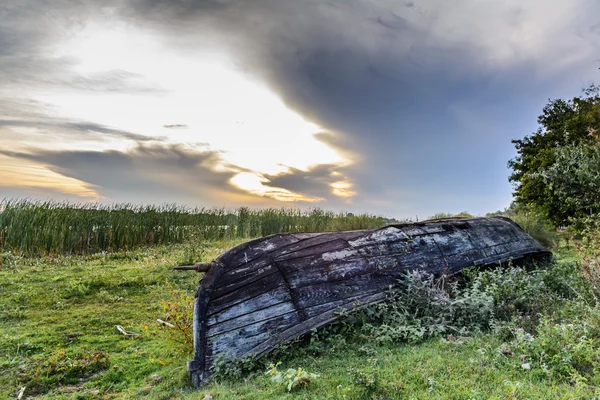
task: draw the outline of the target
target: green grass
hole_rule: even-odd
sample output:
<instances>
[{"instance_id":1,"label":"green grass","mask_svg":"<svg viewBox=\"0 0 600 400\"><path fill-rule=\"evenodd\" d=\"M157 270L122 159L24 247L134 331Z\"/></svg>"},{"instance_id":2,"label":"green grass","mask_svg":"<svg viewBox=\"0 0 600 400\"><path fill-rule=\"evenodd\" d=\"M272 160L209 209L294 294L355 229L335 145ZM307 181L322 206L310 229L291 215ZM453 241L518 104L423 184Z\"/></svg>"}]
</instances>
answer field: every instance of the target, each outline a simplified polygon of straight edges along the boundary
<instances>
[{"instance_id":1,"label":"green grass","mask_svg":"<svg viewBox=\"0 0 600 400\"><path fill-rule=\"evenodd\" d=\"M426 399L497 399L518 398L547 399L594 398L596 389L585 384L553 380L508 364L492 363L486 355L498 348L501 339L489 334L474 337L461 344L435 339L416 345L377 345L367 342L335 340L325 348L301 347L280 353L281 369L301 367L320 375L303 388L289 392L271 382L261 369L236 382L213 383L199 390L189 387L185 366L190 357L166 337L156 319L165 319L162 300L173 300L173 289L193 295L199 278L197 274L172 271L172 267L191 257L189 245L172 245L111 254L65 257L23 258L5 254L0 274L0 399L14 399L21 387L26 386L25 395L40 398L111 398L202 399L209 393L216 399L262 399L285 398L310 399L365 399L369 398ZM236 244L238 240L211 242L200 254L203 260L209 260ZM115 324L141 336L125 336L116 329Z\"/></svg>"},{"instance_id":2,"label":"green grass","mask_svg":"<svg viewBox=\"0 0 600 400\"><path fill-rule=\"evenodd\" d=\"M228 240L261 236L284 232L312 232L361 229L381 227L387 222L383 217L366 214L336 213L316 208L304 211L296 208L266 209L253 210L245 207L230 211L222 208L208 209L193 209L174 205L146 206L127 204L104 205L18 199L14 200L0 200L0 251L9 251L32 255L65 254L89 254L104 251L130 250L142 246L162 245L185 242L193 239L216 240Z\"/></svg>"}]
</instances>

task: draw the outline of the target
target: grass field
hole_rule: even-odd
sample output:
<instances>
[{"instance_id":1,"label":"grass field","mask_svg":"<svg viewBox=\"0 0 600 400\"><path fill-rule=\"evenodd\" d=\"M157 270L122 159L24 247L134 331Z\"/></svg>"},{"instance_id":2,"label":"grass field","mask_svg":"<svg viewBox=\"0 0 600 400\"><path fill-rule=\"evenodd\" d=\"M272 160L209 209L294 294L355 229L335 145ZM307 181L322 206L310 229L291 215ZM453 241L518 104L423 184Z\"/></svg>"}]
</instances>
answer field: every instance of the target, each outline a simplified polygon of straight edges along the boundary
<instances>
[{"instance_id":1,"label":"grass field","mask_svg":"<svg viewBox=\"0 0 600 400\"><path fill-rule=\"evenodd\" d=\"M273 355L272 362L281 361L280 370L300 367L319 375L306 386L290 392L274 383L261 367L241 379L216 381L199 391L189 387L185 366L190 356L184 352L191 350L174 342L157 319L166 319L164 304L193 294L199 278L197 274L173 271L172 267L191 258L209 260L242 240L212 241L202 246L184 245L157 246L143 250L84 256L51 256L36 258L20 258L4 252L0 278L0 399L14 399L21 388L25 387L23 398L103 398L210 399L235 399L262 399L285 398L310 399L425 399L429 398L458 399L550 399L593 398L599 394L594 381L556 379L508 362L496 362L488 355L496 353L503 340L498 335L486 334L471 335L468 339L447 340L437 337L418 344L378 344L365 340L346 340L339 336L309 345L297 346ZM126 336L117 330L117 324L127 332L140 336Z\"/></svg>"}]
</instances>

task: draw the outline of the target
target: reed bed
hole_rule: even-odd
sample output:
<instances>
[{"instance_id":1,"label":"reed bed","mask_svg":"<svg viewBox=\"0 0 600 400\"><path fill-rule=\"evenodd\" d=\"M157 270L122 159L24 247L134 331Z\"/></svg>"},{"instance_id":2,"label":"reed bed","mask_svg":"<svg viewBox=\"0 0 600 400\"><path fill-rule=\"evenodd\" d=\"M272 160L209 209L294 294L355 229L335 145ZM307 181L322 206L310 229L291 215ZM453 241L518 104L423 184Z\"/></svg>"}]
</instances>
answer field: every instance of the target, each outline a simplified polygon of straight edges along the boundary
<instances>
[{"instance_id":1,"label":"reed bed","mask_svg":"<svg viewBox=\"0 0 600 400\"><path fill-rule=\"evenodd\" d=\"M85 254L109 251L129 250L137 247L181 243L193 240L214 240L250 238L283 232L308 232L365 229L383 226L386 222L386 218L366 214L336 213L316 208L305 210L290 208L251 209L245 206L232 211L222 208L191 208L174 205L148 206L129 204L116 204L110 205L18 199L0 201L0 251L17 253L29 256L59 254Z\"/></svg>"}]
</instances>

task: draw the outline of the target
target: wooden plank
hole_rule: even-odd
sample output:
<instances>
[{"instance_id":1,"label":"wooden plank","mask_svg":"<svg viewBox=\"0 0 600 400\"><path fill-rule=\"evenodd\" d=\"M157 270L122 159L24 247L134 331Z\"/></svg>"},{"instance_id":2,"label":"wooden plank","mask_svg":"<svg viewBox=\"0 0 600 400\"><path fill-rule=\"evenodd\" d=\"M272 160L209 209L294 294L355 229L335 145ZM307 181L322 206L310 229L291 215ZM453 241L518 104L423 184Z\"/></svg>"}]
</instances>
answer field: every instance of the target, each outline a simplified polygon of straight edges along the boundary
<instances>
[{"instance_id":1,"label":"wooden plank","mask_svg":"<svg viewBox=\"0 0 600 400\"><path fill-rule=\"evenodd\" d=\"M257 277L268 275L271 273L276 272L276 268L268 258L260 258L236 269L230 270L224 273L222 278L219 283L217 293L226 292L230 290L228 288L250 283L257 280Z\"/></svg>"},{"instance_id":2,"label":"wooden plank","mask_svg":"<svg viewBox=\"0 0 600 400\"><path fill-rule=\"evenodd\" d=\"M365 292L360 294L332 302L322 304L314 306L308 307L304 310L309 318L313 318L318 316L328 311L333 310L337 313L341 312L342 309L351 310L362 305L361 299L374 294L376 292Z\"/></svg>"},{"instance_id":3,"label":"wooden plank","mask_svg":"<svg viewBox=\"0 0 600 400\"><path fill-rule=\"evenodd\" d=\"M229 258L230 260L228 263L227 270L240 267L257 259L265 255L298 242L303 242L300 241L292 235L288 234L281 235L274 235L249 247L234 251Z\"/></svg>"},{"instance_id":4,"label":"wooden plank","mask_svg":"<svg viewBox=\"0 0 600 400\"><path fill-rule=\"evenodd\" d=\"M408 266L412 264L420 264L429 260L436 260L444 256L443 255L434 240L431 236L420 236L412 238L397 256L401 265L405 265Z\"/></svg>"},{"instance_id":5,"label":"wooden plank","mask_svg":"<svg viewBox=\"0 0 600 400\"><path fill-rule=\"evenodd\" d=\"M218 354L222 354L233 357L242 357L252 353L252 349L270 339L277 336L278 333L297 325L302 321L297 313L289 313L275 318L266 322L264 321L216 336L210 338L208 342L207 365Z\"/></svg>"},{"instance_id":6,"label":"wooden plank","mask_svg":"<svg viewBox=\"0 0 600 400\"><path fill-rule=\"evenodd\" d=\"M367 235L362 236L353 240L347 242L353 247L357 247L378 245L384 243L388 243L391 241L404 241L409 239L408 235L400 229L394 226L390 226L385 228L377 230Z\"/></svg>"},{"instance_id":7,"label":"wooden plank","mask_svg":"<svg viewBox=\"0 0 600 400\"><path fill-rule=\"evenodd\" d=\"M243 286L234 291L217 297L218 296L213 297L210 302L208 312L213 313L223 309L230 305L253 298L257 296L268 292L274 290L279 287L285 287L283 279L280 273L278 272L265 276L251 284Z\"/></svg>"},{"instance_id":8,"label":"wooden plank","mask_svg":"<svg viewBox=\"0 0 600 400\"><path fill-rule=\"evenodd\" d=\"M263 343L274 335L272 333L265 331L252 337L247 337L238 331L236 331L210 339L208 346L209 351L207 355L207 365L211 365L216 355L221 354L227 358L233 359L242 357L249 354L249 350Z\"/></svg>"},{"instance_id":9,"label":"wooden plank","mask_svg":"<svg viewBox=\"0 0 600 400\"><path fill-rule=\"evenodd\" d=\"M425 235L427 234L420 226L414 225L407 225L401 227L402 232L403 232L410 238L418 237L419 236Z\"/></svg>"},{"instance_id":10,"label":"wooden plank","mask_svg":"<svg viewBox=\"0 0 600 400\"><path fill-rule=\"evenodd\" d=\"M303 266L299 263L289 265L284 262L280 264L280 268L285 269L288 281L292 289L315 284L319 284L349 279L356 276L372 273L388 274L393 273L397 273L397 269L402 268L398 259L396 256L379 256L377 257L356 257L331 261L324 265L320 264L310 263Z\"/></svg>"},{"instance_id":11,"label":"wooden plank","mask_svg":"<svg viewBox=\"0 0 600 400\"><path fill-rule=\"evenodd\" d=\"M217 287L214 292L213 298L219 298L227 295L231 293L243 293L239 290L247 290L244 288L258 284L258 285L263 284L264 279L278 279L275 277L280 276L279 271L275 268L270 268L266 269L263 269L259 272L242 280L236 282L228 283L222 286Z\"/></svg>"},{"instance_id":12,"label":"wooden plank","mask_svg":"<svg viewBox=\"0 0 600 400\"><path fill-rule=\"evenodd\" d=\"M264 241L268 240L277 235L271 235L269 236L253 239L235 246L217 258L226 268L230 268L231 264L233 258L253 246L259 244Z\"/></svg>"},{"instance_id":13,"label":"wooden plank","mask_svg":"<svg viewBox=\"0 0 600 400\"><path fill-rule=\"evenodd\" d=\"M278 317L292 312L296 312L295 308L290 301L286 301L268 306L264 308L245 314L239 315L235 318L224 321L217 321L213 319L209 319L208 324L208 337L212 337L231 331L240 329L250 325L255 325L259 323L272 320Z\"/></svg>"},{"instance_id":14,"label":"wooden plank","mask_svg":"<svg viewBox=\"0 0 600 400\"><path fill-rule=\"evenodd\" d=\"M327 233L321 232L305 233L301 232L299 233L292 233L292 237L293 236L299 240L303 240L312 238L326 234Z\"/></svg>"},{"instance_id":15,"label":"wooden plank","mask_svg":"<svg viewBox=\"0 0 600 400\"><path fill-rule=\"evenodd\" d=\"M373 271L380 274L389 274L391 273L396 274L404 269L396 253L391 255L386 255L373 257L369 257L367 260L368 266L367 268L369 271Z\"/></svg>"},{"instance_id":16,"label":"wooden plank","mask_svg":"<svg viewBox=\"0 0 600 400\"><path fill-rule=\"evenodd\" d=\"M350 247L347 241L342 238L337 238L333 240L328 240L327 242L310 246L305 248L301 248L297 250L288 252L281 254L273 255L273 260L279 263L282 261L309 256L316 254L322 254L324 257L326 253L333 253Z\"/></svg>"},{"instance_id":17,"label":"wooden plank","mask_svg":"<svg viewBox=\"0 0 600 400\"><path fill-rule=\"evenodd\" d=\"M365 234L364 231L349 231L347 232L337 232L325 233L316 237L306 239L278 249L269 255L274 259L279 259L288 254L318 246L326 246L326 243L336 241L341 239L345 241L352 240Z\"/></svg>"},{"instance_id":18,"label":"wooden plank","mask_svg":"<svg viewBox=\"0 0 600 400\"><path fill-rule=\"evenodd\" d=\"M485 253L480 249L471 249L471 250L452 255L446 258L449 268L453 271L471 267L477 265L479 260L485 258Z\"/></svg>"},{"instance_id":19,"label":"wooden plank","mask_svg":"<svg viewBox=\"0 0 600 400\"><path fill-rule=\"evenodd\" d=\"M339 318L334 308L317 316L292 326L289 328L270 338L248 351L248 354L256 354L258 357L270 351L279 344L285 343L314 329L316 329L329 323ZM365 297L361 299L361 303L365 306L385 300L385 293L377 293ZM355 301L352 301L347 305L349 306Z\"/></svg>"},{"instance_id":20,"label":"wooden plank","mask_svg":"<svg viewBox=\"0 0 600 400\"><path fill-rule=\"evenodd\" d=\"M430 234L445 232L444 225L448 225L447 224L439 223L430 223L422 225L418 227L428 235L432 235Z\"/></svg>"},{"instance_id":21,"label":"wooden plank","mask_svg":"<svg viewBox=\"0 0 600 400\"><path fill-rule=\"evenodd\" d=\"M396 277L388 275L379 275L365 274L338 281L328 282L301 287L294 290L298 304L304 309L317 305L335 301L353 296L357 294L376 290L380 291L395 282ZM398 277L402 272L398 270Z\"/></svg>"},{"instance_id":22,"label":"wooden plank","mask_svg":"<svg viewBox=\"0 0 600 400\"><path fill-rule=\"evenodd\" d=\"M472 250L474 247L468 234L464 231L447 231L442 233L432 235L433 239L444 256L450 256Z\"/></svg>"},{"instance_id":23,"label":"wooden plank","mask_svg":"<svg viewBox=\"0 0 600 400\"><path fill-rule=\"evenodd\" d=\"M216 267L211 268L204 276L199 285L194 302L193 329L194 351L194 360L188 364L188 369L191 375L192 385L199 386L206 376L206 372L209 371L210 365L207 365L205 356L207 351L207 334L208 330L206 314L208 305L214 288L223 269L219 261L215 261Z\"/></svg>"},{"instance_id":24,"label":"wooden plank","mask_svg":"<svg viewBox=\"0 0 600 400\"><path fill-rule=\"evenodd\" d=\"M289 289L282 287L277 287L275 289L259 295L253 298L247 299L240 299L233 303L223 305L220 307L210 307L207 314L209 318L208 323L209 326L215 323L227 320L268 307L272 305L287 301L291 301Z\"/></svg>"},{"instance_id":25,"label":"wooden plank","mask_svg":"<svg viewBox=\"0 0 600 400\"><path fill-rule=\"evenodd\" d=\"M368 262L363 258L355 258L353 259L331 261L324 266L319 264L315 265L308 265L303 268L292 268L284 262L279 263L281 268L286 270L287 279L292 289L314 284L347 279L358 274L363 274L368 271Z\"/></svg>"}]
</instances>

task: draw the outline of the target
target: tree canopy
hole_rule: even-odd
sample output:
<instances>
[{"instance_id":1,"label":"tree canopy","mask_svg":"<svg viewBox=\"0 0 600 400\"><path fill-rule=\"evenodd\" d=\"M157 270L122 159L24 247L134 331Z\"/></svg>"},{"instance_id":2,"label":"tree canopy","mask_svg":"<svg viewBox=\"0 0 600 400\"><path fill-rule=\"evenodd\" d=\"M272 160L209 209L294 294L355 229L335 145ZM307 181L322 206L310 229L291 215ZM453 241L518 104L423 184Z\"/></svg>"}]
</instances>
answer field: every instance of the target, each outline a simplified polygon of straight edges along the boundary
<instances>
[{"instance_id":1,"label":"tree canopy","mask_svg":"<svg viewBox=\"0 0 600 400\"><path fill-rule=\"evenodd\" d=\"M507 164L513 171L509 179L514 185L515 201L519 204L535 206L544 216L557 225L566 224L569 220L600 211L599 207L598 188L600 184L600 166L598 162L600 153L591 149L599 146L600 124L600 87L592 85L583 92L583 96L567 100L560 99L550 100L538 118L539 127L535 133L522 139L512 140L517 150L518 155Z\"/></svg>"}]
</instances>

